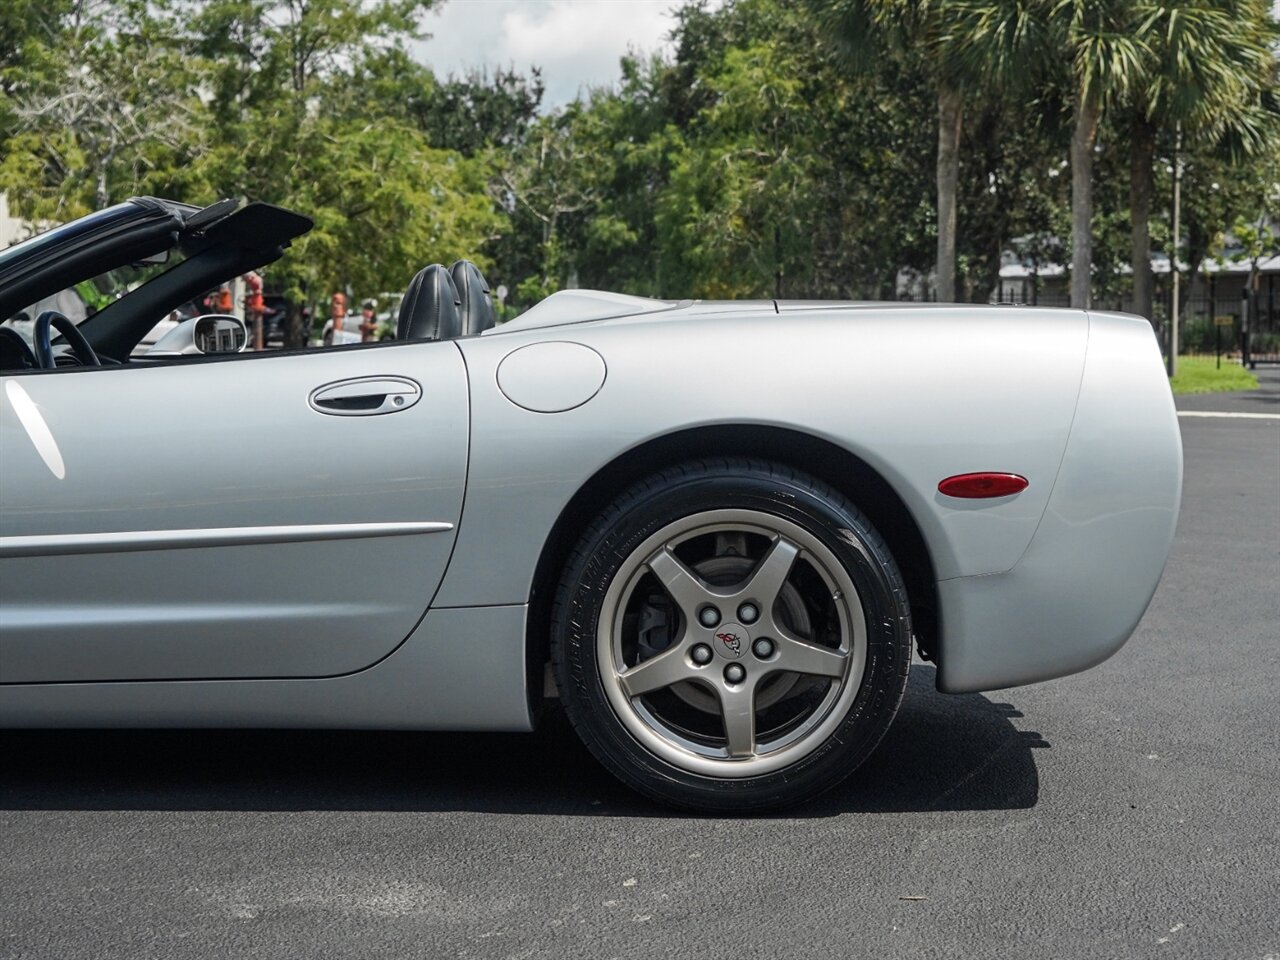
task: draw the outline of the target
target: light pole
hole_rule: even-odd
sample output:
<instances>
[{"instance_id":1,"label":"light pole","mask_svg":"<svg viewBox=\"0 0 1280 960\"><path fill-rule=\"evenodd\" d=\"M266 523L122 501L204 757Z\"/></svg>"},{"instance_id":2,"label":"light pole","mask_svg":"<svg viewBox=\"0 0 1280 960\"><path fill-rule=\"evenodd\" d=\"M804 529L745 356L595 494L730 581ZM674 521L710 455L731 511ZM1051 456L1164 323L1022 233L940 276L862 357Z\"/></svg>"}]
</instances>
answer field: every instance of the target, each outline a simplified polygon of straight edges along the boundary
<instances>
[{"instance_id":1,"label":"light pole","mask_svg":"<svg viewBox=\"0 0 1280 960\"><path fill-rule=\"evenodd\" d=\"M1180 275L1178 267L1178 252L1180 237L1180 160L1181 130L1179 121L1176 127L1173 168L1172 233L1170 263L1172 277L1169 349L1167 364L1167 371L1170 378L1176 375L1178 346Z\"/></svg>"}]
</instances>

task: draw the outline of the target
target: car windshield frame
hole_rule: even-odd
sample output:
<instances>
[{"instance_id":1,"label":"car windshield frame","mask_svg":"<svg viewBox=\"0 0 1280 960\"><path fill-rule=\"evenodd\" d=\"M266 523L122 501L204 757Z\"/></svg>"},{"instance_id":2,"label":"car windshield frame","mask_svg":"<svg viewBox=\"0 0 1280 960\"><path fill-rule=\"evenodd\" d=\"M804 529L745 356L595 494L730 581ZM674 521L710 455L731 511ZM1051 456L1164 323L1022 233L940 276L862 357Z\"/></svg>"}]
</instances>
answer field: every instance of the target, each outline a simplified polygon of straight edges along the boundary
<instances>
[{"instance_id":1,"label":"car windshield frame","mask_svg":"<svg viewBox=\"0 0 1280 960\"><path fill-rule=\"evenodd\" d=\"M0 252L0 316L9 317L74 282L96 276L127 263L143 261L181 246L193 230L197 232L216 225L238 206L237 200L223 200L204 208L150 197L134 197L124 202L55 227Z\"/></svg>"},{"instance_id":2,"label":"car windshield frame","mask_svg":"<svg viewBox=\"0 0 1280 960\"><path fill-rule=\"evenodd\" d=\"M0 273L16 267L26 260L33 259L59 246L96 233L106 228L113 228L137 219L155 214L144 207L131 201L125 201L39 233L0 251Z\"/></svg>"}]
</instances>

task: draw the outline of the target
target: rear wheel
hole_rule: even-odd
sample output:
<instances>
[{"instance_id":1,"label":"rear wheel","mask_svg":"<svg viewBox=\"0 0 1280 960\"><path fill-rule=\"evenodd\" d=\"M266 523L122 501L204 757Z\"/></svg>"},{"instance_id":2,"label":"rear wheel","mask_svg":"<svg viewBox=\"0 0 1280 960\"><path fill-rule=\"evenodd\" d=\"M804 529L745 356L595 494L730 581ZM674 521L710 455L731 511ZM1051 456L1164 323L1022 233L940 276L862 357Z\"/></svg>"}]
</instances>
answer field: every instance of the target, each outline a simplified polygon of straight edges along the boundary
<instances>
[{"instance_id":1,"label":"rear wheel","mask_svg":"<svg viewBox=\"0 0 1280 960\"><path fill-rule=\"evenodd\" d=\"M552 656L562 699L572 723L592 753L627 784L651 796L683 807L744 812L799 801L837 784L870 754L896 713L905 685L911 650L909 611L900 573L879 535L847 498L819 481L780 465L744 460L691 462L654 475L627 491L593 522L570 557L553 608Z\"/></svg>"}]
</instances>

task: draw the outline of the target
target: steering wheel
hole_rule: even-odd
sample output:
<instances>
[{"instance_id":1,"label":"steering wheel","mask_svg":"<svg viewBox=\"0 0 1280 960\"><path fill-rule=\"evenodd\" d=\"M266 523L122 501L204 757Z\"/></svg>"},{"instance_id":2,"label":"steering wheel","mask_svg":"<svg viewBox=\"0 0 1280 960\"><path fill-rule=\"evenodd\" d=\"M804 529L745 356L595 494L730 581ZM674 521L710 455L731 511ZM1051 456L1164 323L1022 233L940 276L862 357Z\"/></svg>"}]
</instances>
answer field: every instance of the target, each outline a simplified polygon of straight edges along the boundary
<instances>
[{"instance_id":1,"label":"steering wheel","mask_svg":"<svg viewBox=\"0 0 1280 960\"><path fill-rule=\"evenodd\" d=\"M51 327L55 328L64 336L74 355L84 366L100 366L101 362L90 345L72 321L60 312L53 310L46 310L36 318L33 333L34 348L39 366L44 369L53 369L56 365L51 343Z\"/></svg>"}]
</instances>

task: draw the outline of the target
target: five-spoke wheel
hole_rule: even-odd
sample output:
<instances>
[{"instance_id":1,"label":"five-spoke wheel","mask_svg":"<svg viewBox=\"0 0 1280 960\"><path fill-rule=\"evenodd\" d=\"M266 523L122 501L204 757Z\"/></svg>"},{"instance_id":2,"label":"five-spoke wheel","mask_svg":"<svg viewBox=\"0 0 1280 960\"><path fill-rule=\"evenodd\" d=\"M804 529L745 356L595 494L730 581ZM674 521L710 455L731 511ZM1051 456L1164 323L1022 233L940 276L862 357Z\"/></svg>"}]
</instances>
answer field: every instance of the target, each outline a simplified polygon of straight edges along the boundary
<instances>
[{"instance_id":1,"label":"five-spoke wheel","mask_svg":"<svg viewBox=\"0 0 1280 960\"><path fill-rule=\"evenodd\" d=\"M910 620L901 577L880 536L848 500L825 484L778 464L733 460L684 464L653 475L617 499L585 532L562 577L553 613L552 656L567 713L588 747L623 780L659 799L704 809L747 810L796 801L835 784L858 765L887 729L903 693L910 652Z\"/></svg>"},{"instance_id":2,"label":"five-spoke wheel","mask_svg":"<svg viewBox=\"0 0 1280 960\"><path fill-rule=\"evenodd\" d=\"M788 764L820 742L858 687L865 655L865 625L856 588L835 556L812 534L790 521L754 510L714 510L696 513L666 525L633 550L622 565L606 598L597 631L597 654L606 693L623 724L658 755L693 772L728 777L752 776ZM651 629L656 617L666 626L661 632Z\"/></svg>"}]
</instances>

